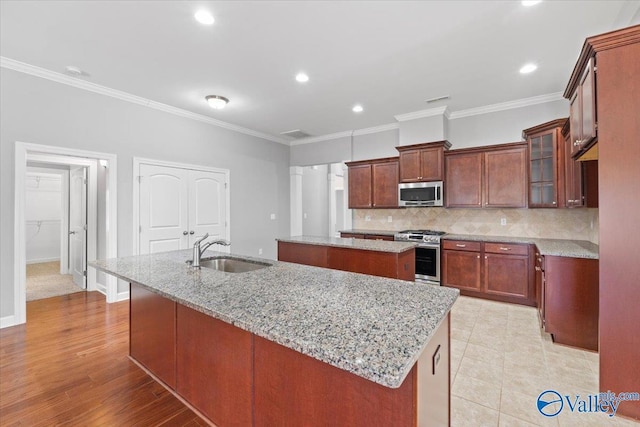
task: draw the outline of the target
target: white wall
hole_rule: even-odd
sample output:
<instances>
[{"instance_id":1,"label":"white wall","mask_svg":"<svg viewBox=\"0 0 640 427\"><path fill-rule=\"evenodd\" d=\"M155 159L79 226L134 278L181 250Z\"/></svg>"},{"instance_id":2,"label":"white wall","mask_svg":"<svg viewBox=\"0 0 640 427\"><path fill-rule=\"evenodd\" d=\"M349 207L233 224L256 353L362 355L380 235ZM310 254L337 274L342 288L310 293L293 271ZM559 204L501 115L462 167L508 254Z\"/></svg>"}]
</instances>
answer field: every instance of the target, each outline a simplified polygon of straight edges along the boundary
<instances>
[{"instance_id":1,"label":"white wall","mask_svg":"<svg viewBox=\"0 0 640 427\"><path fill-rule=\"evenodd\" d=\"M314 236L329 236L329 204L328 165L318 165L303 167L302 184L302 189L303 235Z\"/></svg>"},{"instance_id":2,"label":"white wall","mask_svg":"<svg viewBox=\"0 0 640 427\"><path fill-rule=\"evenodd\" d=\"M299 145L291 147L291 166L301 166L323 163L341 162L345 160L360 160L398 156L395 146L435 141L445 139L452 143L451 149L463 148L522 141L522 130L548 121L569 116L568 100L559 100L546 103L448 120L442 116L434 116L401 122L398 129L384 131L375 134L357 135L353 137L353 152L352 154L350 137Z\"/></svg>"},{"instance_id":3,"label":"white wall","mask_svg":"<svg viewBox=\"0 0 640 427\"><path fill-rule=\"evenodd\" d=\"M289 233L289 147L276 143L72 87L2 68L0 74L0 198L0 317L13 315L14 259L14 158L16 141L111 153L118 155L118 256L124 256L132 254L132 176L134 156L229 169L231 186L231 236L233 253L255 255L259 247L264 248L264 257L276 258L275 238ZM277 220L270 220L270 213L277 214Z\"/></svg>"},{"instance_id":4,"label":"white wall","mask_svg":"<svg viewBox=\"0 0 640 427\"><path fill-rule=\"evenodd\" d=\"M26 257L27 263L34 263L60 260L61 240L61 227L63 218L62 203L62 176L54 170L31 167L27 168L25 199L25 211Z\"/></svg>"}]
</instances>

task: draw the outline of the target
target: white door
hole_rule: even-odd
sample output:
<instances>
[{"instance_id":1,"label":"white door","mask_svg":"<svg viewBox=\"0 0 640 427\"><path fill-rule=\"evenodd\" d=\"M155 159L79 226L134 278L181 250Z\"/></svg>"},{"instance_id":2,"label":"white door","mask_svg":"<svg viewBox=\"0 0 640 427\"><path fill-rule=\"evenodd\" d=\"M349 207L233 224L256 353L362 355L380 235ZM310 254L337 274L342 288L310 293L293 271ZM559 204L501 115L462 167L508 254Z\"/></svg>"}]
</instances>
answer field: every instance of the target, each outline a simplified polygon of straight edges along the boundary
<instances>
[{"instance_id":1,"label":"white door","mask_svg":"<svg viewBox=\"0 0 640 427\"><path fill-rule=\"evenodd\" d=\"M184 249L189 245L188 211L189 187L188 183L189 171L185 169L174 168L144 164L141 164L139 172L140 180L140 206L140 241L139 254L145 254Z\"/></svg>"},{"instance_id":2,"label":"white door","mask_svg":"<svg viewBox=\"0 0 640 427\"><path fill-rule=\"evenodd\" d=\"M198 239L207 233L211 237L207 240L222 239L226 239L226 174L219 172L197 171L191 170L189 174L189 245L191 245ZM228 251L227 247L219 246L211 249L223 251Z\"/></svg>"},{"instance_id":3,"label":"white door","mask_svg":"<svg viewBox=\"0 0 640 427\"><path fill-rule=\"evenodd\" d=\"M82 289L86 289L87 246L87 171L86 167L71 168L70 175L69 212L69 256L70 268L74 283Z\"/></svg>"}]
</instances>

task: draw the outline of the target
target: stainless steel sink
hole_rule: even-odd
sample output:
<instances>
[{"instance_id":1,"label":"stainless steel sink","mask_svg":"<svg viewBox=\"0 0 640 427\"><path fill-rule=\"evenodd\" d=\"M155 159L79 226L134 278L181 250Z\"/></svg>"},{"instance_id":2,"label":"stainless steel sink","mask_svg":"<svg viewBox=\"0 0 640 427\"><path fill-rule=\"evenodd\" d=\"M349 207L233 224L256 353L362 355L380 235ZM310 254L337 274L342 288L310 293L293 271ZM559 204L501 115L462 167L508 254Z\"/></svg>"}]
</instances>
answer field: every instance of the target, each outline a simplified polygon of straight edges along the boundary
<instances>
[{"instance_id":1,"label":"stainless steel sink","mask_svg":"<svg viewBox=\"0 0 640 427\"><path fill-rule=\"evenodd\" d=\"M211 258L204 258L200 260L200 266L203 268L208 268L230 273L242 273L257 270L271 266L271 264L256 261L244 260L236 258L226 257L213 257Z\"/></svg>"}]
</instances>

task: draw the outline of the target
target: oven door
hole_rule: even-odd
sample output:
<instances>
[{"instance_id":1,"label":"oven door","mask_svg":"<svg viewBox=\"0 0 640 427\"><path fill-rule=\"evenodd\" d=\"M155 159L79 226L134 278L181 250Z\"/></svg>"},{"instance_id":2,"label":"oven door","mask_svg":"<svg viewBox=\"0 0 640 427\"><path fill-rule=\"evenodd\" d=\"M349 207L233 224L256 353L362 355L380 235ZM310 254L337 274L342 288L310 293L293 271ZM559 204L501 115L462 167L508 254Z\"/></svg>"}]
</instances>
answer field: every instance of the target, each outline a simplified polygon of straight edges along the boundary
<instances>
[{"instance_id":1,"label":"oven door","mask_svg":"<svg viewBox=\"0 0 640 427\"><path fill-rule=\"evenodd\" d=\"M440 285L440 245L438 244L431 245L425 244L421 244L415 248L416 255L415 266L415 273L416 281L425 282Z\"/></svg>"}]
</instances>

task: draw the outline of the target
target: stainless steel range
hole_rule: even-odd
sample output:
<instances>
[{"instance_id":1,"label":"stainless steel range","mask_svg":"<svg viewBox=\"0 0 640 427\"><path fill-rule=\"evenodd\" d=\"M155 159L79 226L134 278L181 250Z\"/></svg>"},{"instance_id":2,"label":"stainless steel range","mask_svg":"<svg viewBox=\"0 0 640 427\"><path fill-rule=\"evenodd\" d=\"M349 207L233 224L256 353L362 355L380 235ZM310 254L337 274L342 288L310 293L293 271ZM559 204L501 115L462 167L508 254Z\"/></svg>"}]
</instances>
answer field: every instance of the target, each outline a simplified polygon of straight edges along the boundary
<instances>
[{"instance_id":1,"label":"stainless steel range","mask_svg":"<svg viewBox=\"0 0 640 427\"><path fill-rule=\"evenodd\" d=\"M446 234L445 232L432 230L406 230L398 232L394 236L394 240L399 241L409 241L419 243L416 248L415 273L415 280L421 282L438 285L440 285L440 240L442 235Z\"/></svg>"}]
</instances>

